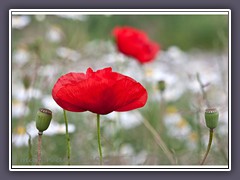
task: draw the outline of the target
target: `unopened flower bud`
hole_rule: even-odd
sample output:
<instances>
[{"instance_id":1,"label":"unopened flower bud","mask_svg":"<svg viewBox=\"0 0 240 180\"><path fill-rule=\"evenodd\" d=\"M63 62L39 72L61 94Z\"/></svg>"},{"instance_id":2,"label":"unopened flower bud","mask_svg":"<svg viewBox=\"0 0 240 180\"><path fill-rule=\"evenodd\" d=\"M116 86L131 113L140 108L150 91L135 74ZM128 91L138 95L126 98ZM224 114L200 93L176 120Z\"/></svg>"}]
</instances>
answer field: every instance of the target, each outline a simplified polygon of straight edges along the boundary
<instances>
[{"instance_id":1,"label":"unopened flower bud","mask_svg":"<svg viewBox=\"0 0 240 180\"><path fill-rule=\"evenodd\" d=\"M23 84L26 90L27 89L30 87L31 81L31 77L29 75L25 75L23 78Z\"/></svg>"},{"instance_id":2,"label":"unopened flower bud","mask_svg":"<svg viewBox=\"0 0 240 180\"><path fill-rule=\"evenodd\" d=\"M163 92L165 90L166 86L166 84L164 80L160 80L158 83L158 87L161 92Z\"/></svg>"},{"instance_id":3,"label":"unopened flower bud","mask_svg":"<svg viewBox=\"0 0 240 180\"><path fill-rule=\"evenodd\" d=\"M52 111L48 110L50 109L40 108L37 113L36 126L36 127L39 131L40 132L42 133L44 131L48 128L52 118Z\"/></svg>"},{"instance_id":4,"label":"unopened flower bud","mask_svg":"<svg viewBox=\"0 0 240 180\"><path fill-rule=\"evenodd\" d=\"M209 108L205 110L205 118L206 126L211 129L212 129L216 128L218 124L219 114L216 108Z\"/></svg>"}]
</instances>

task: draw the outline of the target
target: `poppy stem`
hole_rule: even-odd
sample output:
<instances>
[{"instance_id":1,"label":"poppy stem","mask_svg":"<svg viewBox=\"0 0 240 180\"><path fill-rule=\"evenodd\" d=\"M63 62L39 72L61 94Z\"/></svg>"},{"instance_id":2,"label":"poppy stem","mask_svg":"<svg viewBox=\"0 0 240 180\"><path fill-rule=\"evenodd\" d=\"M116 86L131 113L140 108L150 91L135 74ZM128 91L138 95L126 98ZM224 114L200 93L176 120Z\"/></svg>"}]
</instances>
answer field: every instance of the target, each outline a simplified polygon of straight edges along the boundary
<instances>
[{"instance_id":1,"label":"poppy stem","mask_svg":"<svg viewBox=\"0 0 240 180\"><path fill-rule=\"evenodd\" d=\"M99 155L100 159L100 165L102 165L102 155L101 142L100 127L100 116L101 115L97 114L97 128L98 142Z\"/></svg>"},{"instance_id":2,"label":"poppy stem","mask_svg":"<svg viewBox=\"0 0 240 180\"><path fill-rule=\"evenodd\" d=\"M203 165L206 159L211 147L213 136L213 129L210 129L209 134L209 140L207 150L201 163L201 165Z\"/></svg>"},{"instance_id":3,"label":"poppy stem","mask_svg":"<svg viewBox=\"0 0 240 180\"><path fill-rule=\"evenodd\" d=\"M42 135L43 133L42 132L38 132L38 147L37 160L37 165L40 165L41 159L41 149L42 139Z\"/></svg>"},{"instance_id":4,"label":"poppy stem","mask_svg":"<svg viewBox=\"0 0 240 180\"><path fill-rule=\"evenodd\" d=\"M66 129L66 133L67 147L67 151L68 165L70 165L70 149L71 151L70 143L70 139L68 131L68 121L66 113L67 112L63 109L65 124Z\"/></svg>"},{"instance_id":5,"label":"poppy stem","mask_svg":"<svg viewBox=\"0 0 240 180\"><path fill-rule=\"evenodd\" d=\"M28 142L28 161L29 165L32 165L32 145L31 140L31 136L27 131L28 137L29 135Z\"/></svg>"}]
</instances>

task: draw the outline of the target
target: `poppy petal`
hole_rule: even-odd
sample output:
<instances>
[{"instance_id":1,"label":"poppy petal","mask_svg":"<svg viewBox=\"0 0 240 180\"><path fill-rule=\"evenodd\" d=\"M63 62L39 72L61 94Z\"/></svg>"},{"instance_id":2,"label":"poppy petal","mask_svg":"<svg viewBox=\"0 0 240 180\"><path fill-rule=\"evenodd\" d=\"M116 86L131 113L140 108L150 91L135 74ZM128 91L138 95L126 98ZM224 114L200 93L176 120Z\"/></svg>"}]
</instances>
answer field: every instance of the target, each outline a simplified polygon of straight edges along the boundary
<instances>
[{"instance_id":1,"label":"poppy petal","mask_svg":"<svg viewBox=\"0 0 240 180\"><path fill-rule=\"evenodd\" d=\"M138 83L134 80L128 77L126 77L123 79L118 81L112 88L113 92L114 92L115 104L116 111L127 111L142 107L144 106L147 100L147 93L145 88L139 83Z\"/></svg>"}]
</instances>

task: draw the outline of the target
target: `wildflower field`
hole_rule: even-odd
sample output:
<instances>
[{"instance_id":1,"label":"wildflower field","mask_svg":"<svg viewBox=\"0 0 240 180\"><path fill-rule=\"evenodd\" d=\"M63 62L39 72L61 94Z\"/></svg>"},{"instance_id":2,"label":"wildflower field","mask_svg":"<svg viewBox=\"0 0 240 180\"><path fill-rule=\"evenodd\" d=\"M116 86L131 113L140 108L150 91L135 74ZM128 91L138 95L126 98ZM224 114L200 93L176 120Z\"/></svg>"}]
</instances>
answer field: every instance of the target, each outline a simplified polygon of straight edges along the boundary
<instances>
[{"instance_id":1,"label":"wildflower field","mask_svg":"<svg viewBox=\"0 0 240 180\"><path fill-rule=\"evenodd\" d=\"M12 15L11 44L11 67L12 102L11 123L11 149L12 165L133 165L201 165L228 165L229 159L229 142L228 89L229 83L228 15L75 15L47 15L39 14L37 15ZM203 162L209 144L209 135L212 129L214 133L209 153ZM49 115L49 126L41 120ZM37 127L35 122L39 120L42 124ZM206 124L209 116L211 122Z\"/></svg>"}]
</instances>

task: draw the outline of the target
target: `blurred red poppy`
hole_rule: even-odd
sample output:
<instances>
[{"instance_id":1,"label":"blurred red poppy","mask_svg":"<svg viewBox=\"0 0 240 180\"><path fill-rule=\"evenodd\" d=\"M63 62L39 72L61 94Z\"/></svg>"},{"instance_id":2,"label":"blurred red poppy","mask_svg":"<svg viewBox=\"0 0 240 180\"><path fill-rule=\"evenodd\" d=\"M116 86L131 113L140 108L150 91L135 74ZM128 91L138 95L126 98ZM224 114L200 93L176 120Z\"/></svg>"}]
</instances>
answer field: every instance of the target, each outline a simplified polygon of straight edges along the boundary
<instances>
[{"instance_id":1,"label":"blurred red poppy","mask_svg":"<svg viewBox=\"0 0 240 180\"><path fill-rule=\"evenodd\" d=\"M106 68L99 70L95 72L89 67L86 73L87 74L71 72L60 77L57 81L52 90L52 94L53 98L59 106L66 110L76 112L90 111L94 113L101 114L107 114L113 111L127 111L142 107L144 106L147 100L147 91L141 84L137 82L133 79L127 76L120 74L116 72L112 72L112 68Z\"/></svg>"},{"instance_id":2,"label":"blurred red poppy","mask_svg":"<svg viewBox=\"0 0 240 180\"><path fill-rule=\"evenodd\" d=\"M122 27L116 27L114 28L112 33L115 38L117 46L119 51L128 56L130 56L136 58L141 64L153 61L160 49L160 47L157 43L150 40L145 32L128 26L124 26Z\"/></svg>"}]
</instances>

